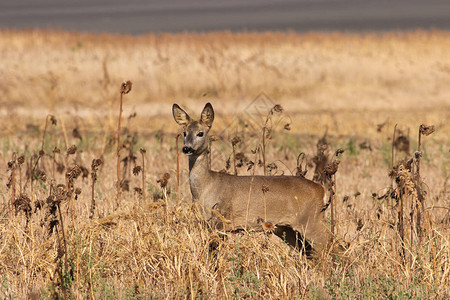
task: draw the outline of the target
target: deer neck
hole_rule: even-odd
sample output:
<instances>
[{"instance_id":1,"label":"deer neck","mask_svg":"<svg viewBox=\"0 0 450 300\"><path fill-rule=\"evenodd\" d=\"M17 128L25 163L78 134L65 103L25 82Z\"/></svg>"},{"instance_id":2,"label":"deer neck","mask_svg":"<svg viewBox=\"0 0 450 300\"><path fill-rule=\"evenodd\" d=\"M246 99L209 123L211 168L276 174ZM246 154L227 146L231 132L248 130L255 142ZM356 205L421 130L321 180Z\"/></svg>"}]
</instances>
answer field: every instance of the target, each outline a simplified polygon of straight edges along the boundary
<instances>
[{"instance_id":1,"label":"deer neck","mask_svg":"<svg viewBox=\"0 0 450 300\"><path fill-rule=\"evenodd\" d=\"M189 178L191 191L194 200L199 199L200 196L203 190L205 185L208 184L209 176L210 178L209 170L208 151L204 151L199 155L193 155L189 156L189 169L190 173Z\"/></svg>"}]
</instances>

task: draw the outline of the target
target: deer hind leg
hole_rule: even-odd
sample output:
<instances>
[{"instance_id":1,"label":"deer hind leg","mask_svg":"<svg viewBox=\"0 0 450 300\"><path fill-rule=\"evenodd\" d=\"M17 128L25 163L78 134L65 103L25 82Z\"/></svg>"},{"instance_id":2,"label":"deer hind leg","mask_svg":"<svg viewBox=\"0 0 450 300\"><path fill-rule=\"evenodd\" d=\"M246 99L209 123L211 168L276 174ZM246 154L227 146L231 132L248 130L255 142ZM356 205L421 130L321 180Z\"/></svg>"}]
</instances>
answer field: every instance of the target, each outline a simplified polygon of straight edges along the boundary
<instances>
[{"instance_id":1,"label":"deer hind leg","mask_svg":"<svg viewBox=\"0 0 450 300\"><path fill-rule=\"evenodd\" d=\"M273 233L291 246L305 254L307 257L311 257L312 251L312 247L308 240L304 238L304 236L299 232L295 230L290 226L286 225L277 225Z\"/></svg>"},{"instance_id":2,"label":"deer hind leg","mask_svg":"<svg viewBox=\"0 0 450 300\"><path fill-rule=\"evenodd\" d=\"M318 254L326 251L330 241L330 235L329 231L324 224L320 223L303 225L294 228L303 236L305 237L312 247L313 250Z\"/></svg>"}]
</instances>

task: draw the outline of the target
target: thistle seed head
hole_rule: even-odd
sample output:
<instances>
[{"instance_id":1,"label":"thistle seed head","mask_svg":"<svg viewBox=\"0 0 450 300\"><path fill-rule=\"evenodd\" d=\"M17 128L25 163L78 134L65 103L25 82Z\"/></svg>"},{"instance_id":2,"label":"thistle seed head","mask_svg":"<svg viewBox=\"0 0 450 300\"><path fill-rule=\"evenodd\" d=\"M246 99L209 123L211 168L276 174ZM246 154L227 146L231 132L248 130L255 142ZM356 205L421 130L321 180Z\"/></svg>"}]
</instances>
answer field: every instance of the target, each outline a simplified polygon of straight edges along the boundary
<instances>
[{"instance_id":1,"label":"thistle seed head","mask_svg":"<svg viewBox=\"0 0 450 300\"><path fill-rule=\"evenodd\" d=\"M126 94L130 92L132 88L132 82L128 80L128 81L122 83L121 88L121 94Z\"/></svg>"}]
</instances>

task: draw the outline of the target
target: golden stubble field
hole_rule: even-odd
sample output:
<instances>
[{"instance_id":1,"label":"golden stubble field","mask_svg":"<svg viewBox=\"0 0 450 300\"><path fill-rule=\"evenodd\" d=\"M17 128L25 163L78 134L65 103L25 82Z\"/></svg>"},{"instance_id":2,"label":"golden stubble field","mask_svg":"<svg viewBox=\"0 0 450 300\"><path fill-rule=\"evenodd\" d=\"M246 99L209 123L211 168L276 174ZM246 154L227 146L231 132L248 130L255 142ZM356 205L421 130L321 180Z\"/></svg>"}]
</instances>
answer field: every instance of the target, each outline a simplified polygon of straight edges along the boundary
<instances>
[{"instance_id":1,"label":"golden stubble field","mask_svg":"<svg viewBox=\"0 0 450 300\"><path fill-rule=\"evenodd\" d=\"M450 74L450 36L449 32L429 31L354 34L326 33L297 34L293 33L226 33L129 36L84 34L52 31L0 31L0 113L2 117L0 147L0 294L2 298L208 298L317 298L328 297L373 298L447 298L450 292L449 226ZM192 206L189 188L187 159L180 155L180 186L177 198L177 161L175 137L181 131L171 117L171 105L175 102L197 117L206 102L211 102L217 112L212 132L218 140L212 143L212 169L234 172L231 139L237 135L241 140L236 146L238 173L244 176L252 161L257 173L262 174L261 152L251 152L262 144L262 125L273 105L280 104L284 110L270 117L270 138L266 139L265 157L273 175L296 173L298 153L304 152L303 171L307 166L306 178L313 178L321 148L329 162L339 159L339 169L335 176L336 236L348 249L344 257L308 259L270 234L252 233L222 235L205 224ZM121 203L117 209L116 149L120 87L124 79L133 81L132 91L123 97L121 168L122 188ZM420 163L416 155L420 124L434 125L435 132L422 138ZM93 159L102 159L102 165L92 168ZM394 165L404 164L392 170L392 147L394 143ZM316 146L325 135L327 147ZM346 151L335 158L334 152L340 148ZM92 210L92 194L96 205Z\"/></svg>"}]
</instances>

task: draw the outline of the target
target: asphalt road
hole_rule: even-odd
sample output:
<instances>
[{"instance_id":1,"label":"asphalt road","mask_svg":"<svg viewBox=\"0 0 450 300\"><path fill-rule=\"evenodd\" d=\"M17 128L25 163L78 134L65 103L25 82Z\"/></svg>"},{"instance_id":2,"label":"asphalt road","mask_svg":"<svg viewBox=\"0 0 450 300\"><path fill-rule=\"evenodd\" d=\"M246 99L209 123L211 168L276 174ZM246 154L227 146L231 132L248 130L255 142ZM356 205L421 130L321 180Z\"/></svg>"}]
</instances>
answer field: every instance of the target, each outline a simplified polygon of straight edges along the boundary
<instances>
[{"instance_id":1,"label":"asphalt road","mask_svg":"<svg viewBox=\"0 0 450 300\"><path fill-rule=\"evenodd\" d=\"M242 31L293 30L301 32L310 31L374 31L428 29L450 30L450 0L301 0L297 1L287 0L247 0L243 1L231 0L175 0L171 1L153 0L26 0L13 1L0 0L0 28L52 28L78 31L141 34L149 32L174 32L195 31L206 32L220 30Z\"/></svg>"}]
</instances>

